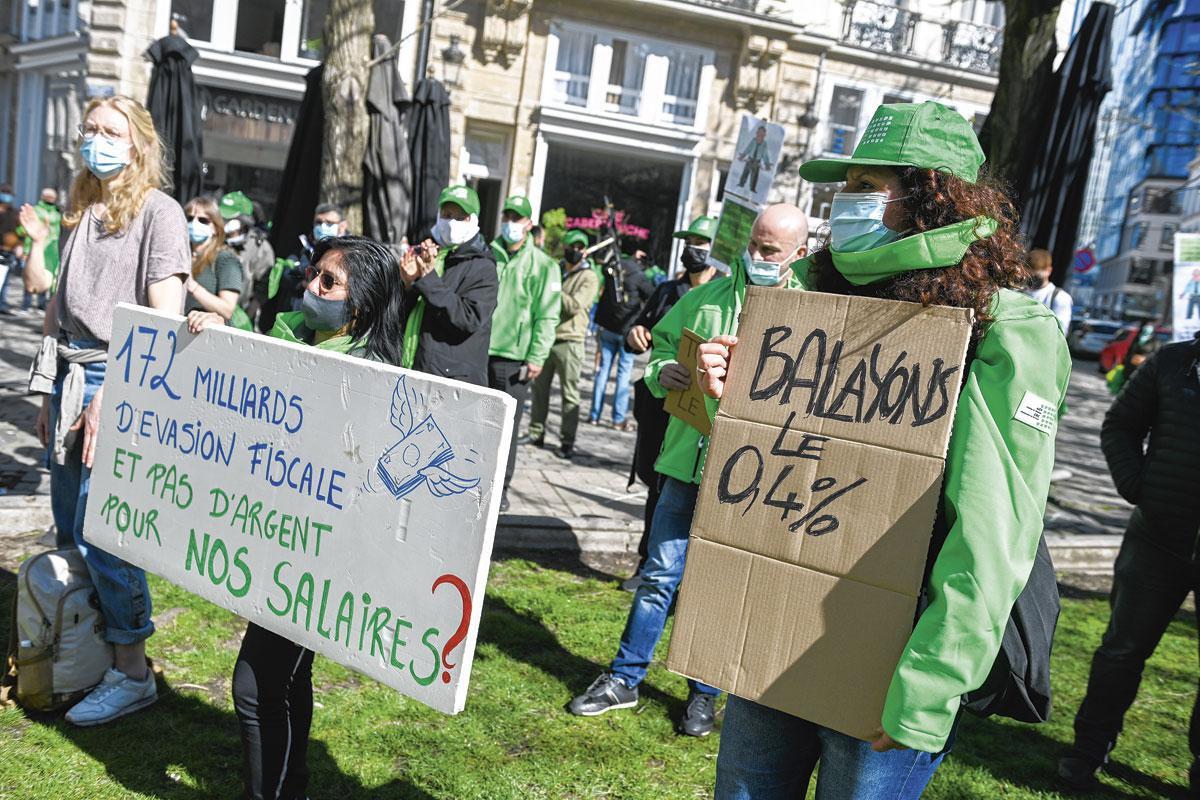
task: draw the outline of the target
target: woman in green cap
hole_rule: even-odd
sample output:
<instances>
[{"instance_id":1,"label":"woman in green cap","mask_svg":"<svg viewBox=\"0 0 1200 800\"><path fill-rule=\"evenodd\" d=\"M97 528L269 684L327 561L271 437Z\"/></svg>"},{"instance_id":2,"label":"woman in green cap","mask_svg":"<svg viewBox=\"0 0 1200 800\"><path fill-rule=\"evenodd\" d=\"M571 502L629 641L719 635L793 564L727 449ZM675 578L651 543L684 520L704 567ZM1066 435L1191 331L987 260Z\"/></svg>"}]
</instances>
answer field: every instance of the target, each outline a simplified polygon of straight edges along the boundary
<instances>
[{"instance_id":1,"label":"woman in green cap","mask_svg":"<svg viewBox=\"0 0 1200 800\"><path fill-rule=\"evenodd\" d=\"M275 319L271 336L329 351L396 365L401 363L405 316L400 272L390 251L372 239L356 236L326 237L315 244L307 272L307 284L299 310L280 313ZM247 627L233 671L232 692L243 744L245 796L274 800L305 797L308 778L306 755L313 710L312 667L314 652L251 622ZM193 332L224 322L218 314L189 315L189 326Z\"/></svg>"},{"instance_id":2,"label":"woman in green cap","mask_svg":"<svg viewBox=\"0 0 1200 800\"><path fill-rule=\"evenodd\" d=\"M970 125L955 110L929 102L880 106L851 159L813 161L801 166L801 175L812 182L846 181L845 189L834 196L826 245L792 267L812 290L973 309L976 318L946 462L941 501L928 561L922 608L893 676L877 733L869 743L735 696L728 701L718 761L716 795L720 800L803 797L818 760L817 796L859 799L919 797L953 742L964 694L979 688L990 675L1013 604L1029 577L1038 549L1054 454L1054 422L1037 427L1022 420L1021 410L1054 421L1063 408L1071 364L1064 338L1051 311L1020 293L1028 278L1013 205L997 183L979 174L984 158ZM718 398L735 337L721 337L701 346L702 385Z\"/></svg>"}]
</instances>

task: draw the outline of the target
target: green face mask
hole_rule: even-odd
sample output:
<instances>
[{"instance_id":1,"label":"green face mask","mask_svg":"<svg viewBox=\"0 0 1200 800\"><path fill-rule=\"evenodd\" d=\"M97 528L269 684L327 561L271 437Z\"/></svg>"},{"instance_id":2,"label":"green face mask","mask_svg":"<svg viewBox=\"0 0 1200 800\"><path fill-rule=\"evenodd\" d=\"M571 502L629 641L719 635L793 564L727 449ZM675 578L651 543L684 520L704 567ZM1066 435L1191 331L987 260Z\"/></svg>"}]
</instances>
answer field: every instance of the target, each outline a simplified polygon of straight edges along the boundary
<instances>
[{"instance_id":1,"label":"green face mask","mask_svg":"<svg viewBox=\"0 0 1200 800\"><path fill-rule=\"evenodd\" d=\"M861 286L879 282L913 270L944 267L959 264L971 244L992 235L998 227L996 220L981 216L912 236L862 252L841 252L830 249L834 267L852 284Z\"/></svg>"}]
</instances>

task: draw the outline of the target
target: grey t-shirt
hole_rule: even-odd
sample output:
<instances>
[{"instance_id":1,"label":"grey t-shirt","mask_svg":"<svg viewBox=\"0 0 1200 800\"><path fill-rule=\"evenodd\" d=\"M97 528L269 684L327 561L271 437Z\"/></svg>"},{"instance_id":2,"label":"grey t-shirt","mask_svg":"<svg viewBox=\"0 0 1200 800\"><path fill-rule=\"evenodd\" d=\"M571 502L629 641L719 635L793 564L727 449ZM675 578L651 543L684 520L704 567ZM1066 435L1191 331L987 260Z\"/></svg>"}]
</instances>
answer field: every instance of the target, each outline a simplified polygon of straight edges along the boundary
<instances>
[{"instance_id":1,"label":"grey t-shirt","mask_svg":"<svg viewBox=\"0 0 1200 800\"><path fill-rule=\"evenodd\" d=\"M110 340L115 306L121 302L148 306L148 286L176 274L186 279L192 266L186 221L181 207L173 198L157 189L148 194L141 210L120 233L105 233L102 222L89 208L62 247L62 261L57 298L60 328L71 337L96 339L106 345Z\"/></svg>"}]
</instances>

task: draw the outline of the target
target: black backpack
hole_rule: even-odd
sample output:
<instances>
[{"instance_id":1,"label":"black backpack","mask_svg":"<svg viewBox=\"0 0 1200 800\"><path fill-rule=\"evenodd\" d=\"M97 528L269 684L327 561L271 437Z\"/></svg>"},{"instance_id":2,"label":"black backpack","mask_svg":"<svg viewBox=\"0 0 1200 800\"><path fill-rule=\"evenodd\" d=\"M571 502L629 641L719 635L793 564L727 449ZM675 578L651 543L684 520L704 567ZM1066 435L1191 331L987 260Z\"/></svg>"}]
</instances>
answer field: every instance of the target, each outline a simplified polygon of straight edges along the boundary
<instances>
[{"instance_id":1,"label":"black backpack","mask_svg":"<svg viewBox=\"0 0 1200 800\"><path fill-rule=\"evenodd\" d=\"M1048 720L1052 704L1050 673L1051 650L1060 610L1060 600L1054 568L1044 534L1040 536L1034 563L1028 581L1013 606L995 662L983 684L963 697L962 705L975 716L986 717L995 715L1029 723L1040 723ZM934 563L948 533L939 509L926 567L924 584L918 606L918 618L928 604L926 587Z\"/></svg>"}]
</instances>

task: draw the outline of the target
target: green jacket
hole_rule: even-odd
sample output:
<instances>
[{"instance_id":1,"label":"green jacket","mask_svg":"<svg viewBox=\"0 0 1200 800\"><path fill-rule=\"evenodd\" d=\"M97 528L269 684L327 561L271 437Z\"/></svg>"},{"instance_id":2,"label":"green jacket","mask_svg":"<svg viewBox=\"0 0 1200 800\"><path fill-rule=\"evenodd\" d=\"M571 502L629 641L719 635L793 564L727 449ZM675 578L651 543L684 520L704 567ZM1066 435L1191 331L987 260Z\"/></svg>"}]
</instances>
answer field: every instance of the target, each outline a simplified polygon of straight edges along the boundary
<instances>
[{"instance_id":1,"label":"green jacket","mask_svg":"<svg viewBox=\"0 0 1200 800\"><path fill-rule=\"evenodd\" d=\"M562 278L561 291L560 320L556 329L556 341L585 341L589 324L589 314L597 293L598 281L593 270L581 264L568 273Z\"/></svg>"},{"instance_id":2,"label":"green jacket","mask_svg":"<svg viewBox=\"0 0 1200 800\"><path fill-rule=\"evenodd\" d=\"M299 311L278 313L269 336L293 343L309 345L308 339L314 335L314 331L308 329L304 323L303 312ZM365 343L352 341L348 334L331 338L313 346L320 349L361 358L365 352Z\"/></svg>"},{"instance_id":3,"label":"green jacket","mask_svg":"<svg viewBox=\"0 0 1200 800\"><path fill-rule=\"evenodd\" d=\"M683 328L689 328L705 339L735 333L747 282L743 264L736 260L730 275L718 278L688 291L652 329L652 353L643 377L647 387L656 397L665 398L667 393L657 379L663 366L675 361ZM655 464L655 471L686 483L699 484L708 441L698 430L682 420L672 416L669 421L662 448ZM787 288L802 288L803 284L796 274L804 274L794 269ZM717 401L706 397L707 409L710 419L716 417Z\"/></svg>"},{"instance_id":4,"label":"green jacket","mask_svg":"<svg viewBox=\"0 0 1200 800\"><path fill-rule=\"evenodd\" d=\"M930 603L916 625L892 679L883 714L883 727L894 740L915 749L936 753L943 748L960 705L960 696L982 685L997 655L1012 606L1029 577L1043 527L1043 519L1054 459L1056 425L1047 433L1014 418L1027 394L1035 395L1063 414L1071 364L1066 344L1053 313L1036 301L1010 290L1001 290L992 303L993 320L980 341L958 400L944 474L942 506L948 536L933 566L928 586Z\"/></svg>"},{"instance_id":5,"label":"green jacket","mask_svg":"<svg viewBox=\"0 0 1200 800\"><path fill-rule=\"evenodd\" d=\"M555 340L555 330L559 323L561 281L559 268L555 261L534 245L530 237L526 238L516 253L510 254L502 239L496 239L491 246L496 258L498 280L497 303L492 322L489 355L540 366L544 363Z\"/></svg>"}]
</instances>

